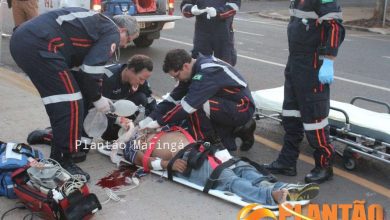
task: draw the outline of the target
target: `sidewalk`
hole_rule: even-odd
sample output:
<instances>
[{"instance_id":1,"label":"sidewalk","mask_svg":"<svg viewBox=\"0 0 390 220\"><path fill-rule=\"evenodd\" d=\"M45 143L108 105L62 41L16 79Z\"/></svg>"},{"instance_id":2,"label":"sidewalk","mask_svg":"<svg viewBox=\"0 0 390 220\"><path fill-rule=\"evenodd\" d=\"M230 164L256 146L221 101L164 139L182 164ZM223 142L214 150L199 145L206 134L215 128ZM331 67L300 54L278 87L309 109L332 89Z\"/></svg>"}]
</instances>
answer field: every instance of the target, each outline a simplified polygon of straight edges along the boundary
<instances>
[{"instance_id":1,"label":"sidewalk","mask_svg":"<svg viewBox=\"0 0 390 220\"><path fill-rule=\"evenodd\" d=\"M346 6L342 7L343 15L343 21L345 22L364 19L368 19L372 17L374 8L367 6ZM288 3L282 3L287 6L282 9L280 6L282 6L281 3L273 2L273 7L266 7L258 12L258 15L261 17L274 19L276 20L289 21L290 17L288 7ZM348 25L343 25L348 29L377 33L385 35L390 35L390 27L382 28L369 28L360 26ZM390 13L388 13L387 22L389 22L390 17Z\"/></svg>"}]
</instances>

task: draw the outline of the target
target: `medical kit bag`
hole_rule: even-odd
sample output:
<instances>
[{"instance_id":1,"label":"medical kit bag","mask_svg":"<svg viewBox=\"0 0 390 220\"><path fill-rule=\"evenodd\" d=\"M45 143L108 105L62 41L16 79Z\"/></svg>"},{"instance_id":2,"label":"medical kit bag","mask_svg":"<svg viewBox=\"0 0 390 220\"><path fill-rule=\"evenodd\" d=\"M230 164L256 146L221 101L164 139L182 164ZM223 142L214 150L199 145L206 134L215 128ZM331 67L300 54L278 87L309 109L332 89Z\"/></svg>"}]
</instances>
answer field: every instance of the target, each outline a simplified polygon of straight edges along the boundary
<instances>
[{"instance_id":1,"label":"medical kit bag","mask_svg":"<svg viewBox=\"0 0 390 220\"><path fill-rule=\"evenodd\" d=\"M12 179L14 182L14 190L16 194L25 206L33 212L38 213L45 219L78 220L90 218L95 213L102 208L100 202L95 194L90 193L85 178L76 175L72 175L60 166L56 161L49 159L40 160L40 166L26 166L15 171L12 175Z\"/></svg>"},{"instance_id":2,"label":"medical kit bag","mask_svg":"<svg viewBox=\"0 0 390 220\"><path fill-rule=\"evenodd\" d=\"M43 155L40 151L32 149L29 145L21 143L5 143L0 141L0 196L5 196L8 198L15 199L17 197L14 191L14 187L13 182L11 176L14 171L29 164L30 160L37 159L43 159Z\"/></svg>"}]
</instances>

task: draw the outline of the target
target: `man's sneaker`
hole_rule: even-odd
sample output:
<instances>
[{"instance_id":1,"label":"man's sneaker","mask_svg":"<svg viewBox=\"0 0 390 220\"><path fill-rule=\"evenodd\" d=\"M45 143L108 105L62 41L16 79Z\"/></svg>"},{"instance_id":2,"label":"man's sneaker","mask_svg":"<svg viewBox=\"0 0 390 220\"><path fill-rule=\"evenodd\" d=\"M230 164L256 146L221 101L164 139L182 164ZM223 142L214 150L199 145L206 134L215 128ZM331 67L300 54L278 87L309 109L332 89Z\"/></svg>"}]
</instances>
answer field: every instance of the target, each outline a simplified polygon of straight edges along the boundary
<instances>
[{"instance_id":1,"label":"man's sneaker","mask_svg":"<svg viewBox=\"0 0 390 220\"><path fill-rule=\"evenodd\" d=\"M84 171L74 163L72 162L66 162L68 163L61 164L63 168L69 172L71 174L76 176L80 176L84 177L87 181L90 179L90 175Z\"/></svg>"},{"instance_id":2,"label":"man's sneaker","mask_svg":"<svg viewBox=\"0 0 390 220\"><path fill-rule=\"evenodd\" d=\"M296 170L296 166L287 166L282 164L278 161L276 160L269 164L264 164L263 166L272 173L275 174L280 174L288 176L296 176L297 174Z\"/></svg>"},{"instance_id":3,"label":"man's sneaker","mask_svg":"<svg viewBox=\"0 0 390 220\"><path fill-rule=\"evenodd\" d=\"M315 183L310 183L308 184L287 184L284 188L288 190L288 194L286 200L289 201L293 201L310 200L314 199L319 193L319 185Z\"/></svg>"},{"instance_id":4,"label":"man's sneaker","mask_svg":"<svg viewBox=\"0 0 390 220\"><path fill-rule=\"evenodd\" d=\"M328 180L332 179L333 175L333 168L331 167L327 167L323 168L319 167L316 167L310 171L310 173L305 176L305 182L308 183L317 183L319 184Z\"/></svg>"},{"instance_id":5,"label":"man's sneaker","mask_svg":"<svg viewBox=\"0 0 390 220\"><path fill-rule=\"evenodd\" d=\"M27 138L27 140L28 144L32 145L37 144L44 144L51 145L53 136L52 134L52 130L50 127L43 130L35 130L30 133Z\"/></svg>"}]
</instances>

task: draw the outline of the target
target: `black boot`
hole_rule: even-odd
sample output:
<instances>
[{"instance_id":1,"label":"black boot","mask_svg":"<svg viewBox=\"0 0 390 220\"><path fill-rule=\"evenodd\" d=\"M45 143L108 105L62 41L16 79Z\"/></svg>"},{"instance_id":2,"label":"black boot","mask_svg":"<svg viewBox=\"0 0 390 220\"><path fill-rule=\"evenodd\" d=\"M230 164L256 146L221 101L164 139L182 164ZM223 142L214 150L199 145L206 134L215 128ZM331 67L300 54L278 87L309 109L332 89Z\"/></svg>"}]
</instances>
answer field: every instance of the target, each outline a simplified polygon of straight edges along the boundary
<instances>
[{"instance_id":1,"label":"black boot","mask_svg":"<svg viewBox=\"0 0 390 220\"><path fill-rule=\"evenodd\" d=\"M280 174L288 176L296 176L297 174L296 170L296 166L287 166L283 164L276 160L269 164L264 164L263 166L272 173L275 174Z\"/></svg>"},{"instance_id":2,"label":"black boot","mask_svg":"<svg viewBox=\"0 0 390 220\"><path fill-rule=\"evenodd\" d=\"M90 149L90 145L89 144L81 143L78 147L77 145L78 151L79 152L72 153L71 156L74 163L79 163L85 161L88 153Z\"/></svg>"},{"instance_id":3,"label":"black boot","mask_svg":"<svg viewBox=\"0 0 390 220\"><path fill-rule=\"evenodd\" d=\"M43 130L35 130L30 133L27 138L27 140L28 144L32 145L37 144L44 144L51 145L52 141L52 129L49 127Z\"/></svg>"},{"instance_id":4,"label":"black boot","mask_svg":"<svg viewBox=\"0 0 390 220\"><path fill-rule=\"evenodd\" d=\"M87 181L90 179L90 175L89 174L85 172L73 162L71 154L64 154L59 151L54 147L52 147L50 158L56 161L66 170L71 174L74 175L80 175L84 177Z\"/></svg>"},{"instance_id":5,"label":"black boot","mask_svg":"<svg viewBox=\"0 0 390 220\"><path fill-rule=\"evenodd\" d=\"M308 183L317 183L319 184L325 181L332 179L333 175L333 170L332 166L322 168L317 166L318 167L316 167L310 171L310 173L305 176L305 182Z\"/></svg>"},{"instance_id":6,"label":"black boot","mask_svg":"<svg viewBox=\"0 0 390 220\"><path fill-rule=\"evenodd\" d=\"M240 150L243 151L248 151L253 146L254 142L254 133L256 129L256 123L254 119L252 119L249 121L244 125L239 127L234 130L233 134L241 139L242 142L240 146Z\"/></svg>"}]
</instances>

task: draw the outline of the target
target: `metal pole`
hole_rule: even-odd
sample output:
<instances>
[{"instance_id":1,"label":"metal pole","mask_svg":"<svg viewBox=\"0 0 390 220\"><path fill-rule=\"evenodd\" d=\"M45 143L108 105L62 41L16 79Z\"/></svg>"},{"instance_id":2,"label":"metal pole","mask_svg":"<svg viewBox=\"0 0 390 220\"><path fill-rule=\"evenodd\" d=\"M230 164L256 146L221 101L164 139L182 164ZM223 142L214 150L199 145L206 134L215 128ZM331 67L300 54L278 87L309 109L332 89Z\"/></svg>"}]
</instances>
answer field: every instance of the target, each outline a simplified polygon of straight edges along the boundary
<instances>
[{"instance_id":1,"label":"metal pole","mask_svg":"<svg viewBox=\"0 0 390 220\"><path fill-rule=\"evenodd\" d=\"M384 11L383 20L382 27L385 27L386 20L387 8L387 4L388 0L385 0Z\"/></svg>"},{"instance_id":2,"label":"metal pole","mask_svg":"<svg viewBox=\"0 0 390 220\"><path fill-rule=\"evenodd\" d=\"M2 46L3 30L4 17L3 14L5 13L2 13L3 9L3 0L0 0L0 16L1 14L0 23L0 64L2 64Z\"/></svg>"}]
</instances>

